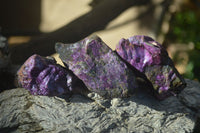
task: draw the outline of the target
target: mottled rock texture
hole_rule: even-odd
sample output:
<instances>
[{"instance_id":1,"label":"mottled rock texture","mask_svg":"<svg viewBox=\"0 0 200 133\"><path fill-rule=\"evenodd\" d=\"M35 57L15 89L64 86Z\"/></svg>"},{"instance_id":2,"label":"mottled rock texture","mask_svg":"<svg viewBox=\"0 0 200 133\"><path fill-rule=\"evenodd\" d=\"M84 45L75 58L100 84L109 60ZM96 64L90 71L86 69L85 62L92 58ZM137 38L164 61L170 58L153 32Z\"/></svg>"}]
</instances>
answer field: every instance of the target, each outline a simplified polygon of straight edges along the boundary
<instances>
[{"instance_id":1,"label":"mottled rock texture","mask_svg":"<svg viewBox=\"0 0 200 133\"><path fill-rule=\"evenodd\" d=\"M68 44L56 43L56 50L59 54L61 59L68 68L73 71L76 76L82 80L90 91L95 92L102 96L107 98L120 97L126 97L133 92L136 87L137 89L137 84L135 80L135 76L132 70L127 67L127 66L116 53L111 50L99 37L93 35L73 44Z\"/></svg>"},{"instance_id":2,"label":"mottled rock texture","mask_svg":"<svg viewBox=\"0 0 200 133\"><path fill-rule=\"evenodd\" d=\"M20 68L17 73L17 78L19 86L23 87L27 89L34 95L42 95L53 96L65 94L70 94L73 90L73 84L76 82L77 78L70 72L68 70L57 64L55 60L51 58L46 58L35 54L28 58L26 62Z\"/></svg>"},{"instance_id":3,"label":"mottled rock texture","mask_svg":"<svg viewBox=\"0 0 200 133\"><path fill-rule=\"evenodd\" d=\"M157 100L146 92L137 92L137 94L128 98L103 99L95 93L88 94L89 98L79 95L74 95L71 97L62 96L62 97L35 96L30 94L26 89L20 88L5 91L0 94L0 132L3 133L27 133L33 132L44 133L48 132L53 133L75 132L78 133L87 132L118 133L137 132L172 133L192 133L195 127L198 127L197 122L200 109L199 105L200 89L200 84L194 81L186 80L188 86L182 91L178 97L170 97L161 101Z\"/></svg>"},{"instance_id":4,"label":"mottled rock texture","mask_svg":"<svg viewBox=\"0 0 200 133\"><path fill-rule=\"evenodd\" d=\"M126 61L138 70L143 73L144 73L147 78L152 84L155 91L156 96L160 99L164 99L169 96L174 95L175 95L181 91L185 86L185 82L174 66L172 61L169 57L167 52L162 45L155 41L151 38L147 36L139 35L135 36L134 36L127 39L121 39L116 47L116 52Z\"/></svg>"}]
</instances>

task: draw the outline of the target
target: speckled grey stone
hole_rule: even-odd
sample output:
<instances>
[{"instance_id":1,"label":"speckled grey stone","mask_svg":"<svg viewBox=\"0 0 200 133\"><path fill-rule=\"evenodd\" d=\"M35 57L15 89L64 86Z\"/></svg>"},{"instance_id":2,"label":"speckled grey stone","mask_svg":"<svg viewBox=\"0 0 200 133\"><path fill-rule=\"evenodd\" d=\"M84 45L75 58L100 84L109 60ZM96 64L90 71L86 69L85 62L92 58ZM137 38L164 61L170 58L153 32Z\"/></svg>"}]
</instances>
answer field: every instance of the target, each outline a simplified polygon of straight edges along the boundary
<instances>
[{"instance_id":1,"label":"speckled grey stone","mask_svg":"<svg viewBox=\"0 0 200 133\"><path fill-rule=\"evenodd\" d=\"M82 40L72 44L68 44L58 43L55 46L56 52L59 53L59 57L68 68L80 79L81 79L86 86L90 91L95 92L102 96L106 98L123 97L127 97L133 93L138 87L135 74L121 59L118 55L101 40L101 38L95 35L92 35Z\"/></svg>"},{"instance_id":2,"label":"speckled grey stone","mask_svg":"<svg viewBox=\"0 0 200 133\"><path fill-rule=\"evenodd\" d=\"M199 83L190 80L186 80L188 86L182 91L178 97L170 97L162 101L157 100L152 96L144 91L138 92L134 95L128 98L115 98L110 100L101 98L98 94L92 93L88 94L88 96L74 95L72 97L64 96L60 97L36 96L31 95L28 91L22 88L18 88L4 91L5 92L0 93L0 132L34 132L43 133L47 132L54 133L77 132L75 133L90 132L113 133L120 132L125 133L130 132L130 133L134 132L141 133L145 132L164 133L191 133L195 127L195 123L197 119L197 111L199 108L200 87Z\"/></svg>"}]
</instances>

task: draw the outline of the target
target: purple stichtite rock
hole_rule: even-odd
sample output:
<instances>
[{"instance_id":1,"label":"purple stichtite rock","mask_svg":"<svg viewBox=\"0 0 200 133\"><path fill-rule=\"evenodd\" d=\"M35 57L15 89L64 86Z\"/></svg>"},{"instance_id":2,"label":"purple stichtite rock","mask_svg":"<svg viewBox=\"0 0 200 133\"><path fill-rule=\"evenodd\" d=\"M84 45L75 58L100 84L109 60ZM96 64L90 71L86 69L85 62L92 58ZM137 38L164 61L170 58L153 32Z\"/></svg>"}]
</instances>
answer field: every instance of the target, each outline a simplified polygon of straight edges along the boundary
<instances>
[{"instance_id":1,"label":"purple stichtite rock","mask_svg":"<svg viewBox=\"0 0 200 133\"><path fill-rule=\"evenodd\" d=\"M102 96L106 98L121 97L125 97L132 93L137 86L137 85L133 71L128 68L126 64L122 61L118 55L114 52L98 37L93 35L73 44L68 44L56 43L56 49L57 53L59 53L62 60L69 68L69 69L73 71L75 75L83 81L89 90L97 93Z\"/></svg>"},{"instance_id":2,"label":"purple stichtite rock","mask_svg":"<svg viewBox=\"0 0 200 133\"><path fill-rule=\"evenodd\" d=\"M169 57L167 52L162 46L162 45L155 41L151 38L147 36L137 35L138 36L134 36L127 39L121 39L116 47L116 52L126 61L138 70L146 75L147 79L151 82L153 86L156 91L155 92L156 96L160 99L164 99L169 96L174 95L178 93L184 88L186 84L184 80L178 72L174 66L172 61Z\"/></svg>"},{"instance_id":3,"label":"purple stichtite rock","mask_svg":"<svg viewBox=\"0 0 200 133\"><path fill-rule=\"evenodd\" d=\"M72 89L73 82L75 82L74 78L75 78L71 73L64 68L62 66L58 65L54 59L50 58L41 57L41 56L35 54L28 58L26 62L22 65L20 69L18 70L17 75L18 84L22 87L26 88L27 89L34 95L40 95L55 96L60 95L71 92L73 88Z\"/></svg>"}]
</instances>

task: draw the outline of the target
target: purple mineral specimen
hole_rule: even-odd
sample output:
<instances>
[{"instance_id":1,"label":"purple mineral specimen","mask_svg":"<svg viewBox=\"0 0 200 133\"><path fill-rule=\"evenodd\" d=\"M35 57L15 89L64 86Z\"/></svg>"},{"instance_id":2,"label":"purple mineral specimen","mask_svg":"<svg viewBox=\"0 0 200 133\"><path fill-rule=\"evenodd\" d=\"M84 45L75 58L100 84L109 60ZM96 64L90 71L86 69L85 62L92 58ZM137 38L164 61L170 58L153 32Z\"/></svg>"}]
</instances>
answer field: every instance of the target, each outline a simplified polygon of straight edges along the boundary
<instances>
[{"instance_id":1,"label":"purple mineral specimen","mask_svg":"<svg viewBox=\"0 0 200 133\"><path fill-rule=\"evenodd\" d=\"M151 82L153 86L156 91L155 92L156 96L160 99L164 99L169 96L174 95L181 91L184 87L186 84L184 80L180 75L174 66L172 61L169 57L167 52L162 46L162 45L155 41L151 38L147 36L143 36L137 35L138 36L134 36L127 39L121 39L116 47L116 52L126 61L138 70L146 75L147 79Z\"/></svg>"},{"instance_id":2,"label":"purple mineral specimen","mask_svg":"<svg viewBox=\"0 0 200 133\"><path fill-rule=\"evenodd\" d=\"M122 61L118 55L114 52L98 37L93 35L93 36L85 38L85 39L73 44L68 44L56 43L56 50L60 55L60 57L64 63L69 69L73 71L75 75L83 81L89 90L97 93L102 96L106 98L121 97L125 97L132 93L137 86L137 85L133 71L127 67L127 65Z\"/></svg>"},{"instance_id":3,"label":"purple mineral specimen","mask_svg":"<svg viewBox=\"0 0 200 133\"><path fill-rule=\"evenodd\" d=\"M30 57L27 60L21 67L18 71L17 74L18 84L22 87L26 88L27 89L34 95L43 95L52 96L61 95L66 93L70 93L73 88L72 87L74 79L73 75L70 74L66 69L59 65L58 65L54 59L42 57L38 55L35 54Z\"/></svg>"}]
</instances>

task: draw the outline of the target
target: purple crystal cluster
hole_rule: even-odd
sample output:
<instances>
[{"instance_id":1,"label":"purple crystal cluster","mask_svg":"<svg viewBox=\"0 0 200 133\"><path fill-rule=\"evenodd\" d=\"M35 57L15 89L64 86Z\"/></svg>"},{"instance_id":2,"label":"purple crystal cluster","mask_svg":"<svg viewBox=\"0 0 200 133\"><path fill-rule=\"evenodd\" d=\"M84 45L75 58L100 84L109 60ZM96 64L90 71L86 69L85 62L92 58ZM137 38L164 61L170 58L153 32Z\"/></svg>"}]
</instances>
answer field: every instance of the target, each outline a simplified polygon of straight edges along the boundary
<instances>
[{"instance_id":1,"label":"purple crystal cluster","mask_svg":"<svg viewBox=\"0 0 200 133\"><path fill-rule=\"evenodd\" d=\"M166 50L162 47L163 46L151 38L146 36L134 36L127 39L121 39L116 47L116 51L112 51L98 36L93 35L73 44L69 44L57 43L55 47L56 50L66 67L65 68L57 64L53 59L42 57L38 55L33 55L22 65L17 74L19 84L30 91L33 95L46 95L51 96L75 93L83 93L88 90L97 93L105 98L124 97L134 93L139 84L137 77L138 76L151 83L156 97L160 99L164 99L172 95L176 95L185 87L186 83L176 69Z\"/></svg>"},{"instance_id":2,"label":"purple crystal cluster","mask_svg":"<svg viewBox=\"0 0 200 133\"><path fill-rule=\"evenodd\" d=\"M62 66L58 65L54 59L42 57L38 55L35 54L30 57L27 60L18 71L17 74L18 84L23 87L27 89L34 95L42 95L53 96L60 95L71 92L74 79L74 76L64 68Z\"/></svg>"},{"instance_id":3,"label":"purple crystal cluster","mask_svg":"<svg viewBox=\"0 0 200 133\"><path fill-rule=\"evenodd\" d=\"M68 44L56 43L56 50L59 54L61 59L68 68L73 71L76 76L81 79L90 91L96 92L102 96L107 98L120 97L124 97L128 96L132 92L133 92L137 85L133 71L127 67L126 63L123 62L118 55L114 52L98 37L93 35L73 44Z\"/></svg>"},{"instance_id":4,"label":"purple crystal cluster","mask_svg":"<svg viewBox=\"0 0 200 133\"><path fill-rule=\"evenodd\" d=\"M144 73L147 78L152 84L154 88L156 93L155 93L159 99L163 99L169 96L177 94L180 91L185 87L185 82L174 66L172 61L169 57L167 52L162 46L162 45L155 41L151 38L147 36L141 36L137 35L139 36L134 36L127 39L121 39L116 47L116 51L123 59L129 63L139 71L143 73Z\"/></svg>"}]
</instances>

